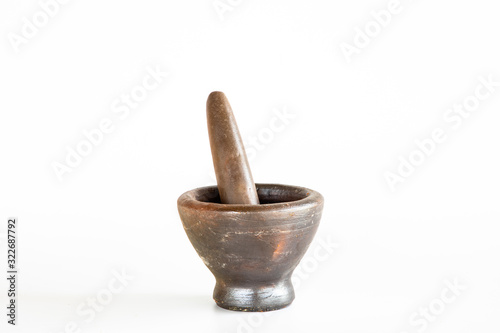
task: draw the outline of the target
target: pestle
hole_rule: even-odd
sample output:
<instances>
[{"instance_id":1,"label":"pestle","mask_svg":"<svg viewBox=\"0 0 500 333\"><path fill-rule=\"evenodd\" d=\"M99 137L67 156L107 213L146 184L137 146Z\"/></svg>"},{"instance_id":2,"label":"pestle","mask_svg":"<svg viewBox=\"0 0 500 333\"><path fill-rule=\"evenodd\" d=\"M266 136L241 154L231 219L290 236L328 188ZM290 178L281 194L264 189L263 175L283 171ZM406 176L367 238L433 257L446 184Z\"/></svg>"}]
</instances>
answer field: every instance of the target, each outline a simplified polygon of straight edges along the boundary
<instances>
[{"instance_id":1,"label":"pestle","mask_svg":"<svg viewBox=\"0 0 500 333\"><path fill-rule=\"evenodd\" d=\"M207 118L210 143L217 182L217 186L200 187L186 192L179 197L177 203L179 214L185 231L191 243L201 259L214 276L216 281L213 293L213 299L219 307L230 310L241 311L271 311L283 308L292 303L295 297L292 281L292 274L309 247L321 220L324 199L320 193L308 188L290 185L270 184L254 184L245 151L231 107L225 95L221 92L212 92L207 99Z\"/></svg>"},{"instance_id":2,"label":"pestle","mask_svg":"<svg viewBox=\"0 0 500 333\"><path fill-rule=\"evenodd\" d=\"M230 104L224 93L217 91L213 91L209 96L207 100L207 121L211 150L218 188L222 204L246 204L259 205L259 200L242 140Z\"/></svg>"}]
</instances>

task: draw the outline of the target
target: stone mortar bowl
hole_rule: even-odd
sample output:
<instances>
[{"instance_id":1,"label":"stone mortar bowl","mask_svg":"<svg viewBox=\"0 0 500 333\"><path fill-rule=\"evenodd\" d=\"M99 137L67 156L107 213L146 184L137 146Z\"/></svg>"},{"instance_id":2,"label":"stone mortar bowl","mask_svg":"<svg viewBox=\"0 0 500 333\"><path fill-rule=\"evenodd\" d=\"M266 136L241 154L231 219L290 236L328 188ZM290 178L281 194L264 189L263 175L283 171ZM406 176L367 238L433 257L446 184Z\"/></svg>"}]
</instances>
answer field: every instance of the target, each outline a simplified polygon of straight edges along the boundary
<instances>
[{"instance_id":1,"label":"stone mortar bowl","mask_svg":"<svg viewBox=\"0 0 500 333\"><path fill-rule=\"evenodd\" d=\"M185 230L190 241L200 257L216 278L216 282L213 297L217 305L225 309L241 311L268 311L280 309L290 304L295 296L291 280L291 275L308 248L316 232L321 218L323 206L323 198L320 193L303 187L271 184L256 184L260 205L221 204L217 186L197 188L182 194L178 200L178 209Z\"/></svg>"}]
</instances>

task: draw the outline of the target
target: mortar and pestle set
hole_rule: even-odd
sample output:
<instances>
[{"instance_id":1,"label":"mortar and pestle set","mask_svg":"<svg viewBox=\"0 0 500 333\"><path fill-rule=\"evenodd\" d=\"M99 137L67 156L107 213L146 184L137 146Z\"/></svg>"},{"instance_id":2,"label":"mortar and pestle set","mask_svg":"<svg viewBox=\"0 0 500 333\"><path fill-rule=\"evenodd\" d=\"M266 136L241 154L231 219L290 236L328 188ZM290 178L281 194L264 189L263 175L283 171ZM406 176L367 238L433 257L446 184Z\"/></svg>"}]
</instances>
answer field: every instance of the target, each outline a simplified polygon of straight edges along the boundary
<instances>
[{"instance_id":1,"label":"mortar and pestle set","mask_svg":"<svg viewBox=\"0 0 500 333\"><path fill-rule=\"evenodd\" d=\"M180 196L177 203L179 214L188 237L200 257L215 277L216 281L213 297L217 305L225 309L241 311L268 311L280 309L291 304L295 296L291 280L291 275L308 248L317 230L321 217L323 206L323 198L320 193L303 187L272 184L254 184L246 154L231 107L225 95L221 92L212 92L207 99L207 118L210 143L217 182L217 186L202 187L186 192Z\"/></svg>"}]
</instances>

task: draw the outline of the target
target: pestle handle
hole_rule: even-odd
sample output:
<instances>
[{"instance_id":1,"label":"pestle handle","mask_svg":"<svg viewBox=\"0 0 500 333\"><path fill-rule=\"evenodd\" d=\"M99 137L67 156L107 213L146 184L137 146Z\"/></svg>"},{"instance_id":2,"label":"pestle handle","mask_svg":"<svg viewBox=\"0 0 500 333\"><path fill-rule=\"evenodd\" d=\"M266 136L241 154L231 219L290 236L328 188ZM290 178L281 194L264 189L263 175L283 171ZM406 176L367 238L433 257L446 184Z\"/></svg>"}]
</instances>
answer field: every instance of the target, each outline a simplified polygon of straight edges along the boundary
<instances>
[{"instance_id":1,"label":"pestle handle","mask_svg":"<svg viewBox=\"0 0 500 333\"><path fill-rule=\"evenodd\" d=\"M259 201L255 185L240 134L230 105L224 93L216 91L210 94L207 100L207 118L208 130L214 166L221 203L226 204L247 204L258 205Z\"/></svg>"}]
</instances>

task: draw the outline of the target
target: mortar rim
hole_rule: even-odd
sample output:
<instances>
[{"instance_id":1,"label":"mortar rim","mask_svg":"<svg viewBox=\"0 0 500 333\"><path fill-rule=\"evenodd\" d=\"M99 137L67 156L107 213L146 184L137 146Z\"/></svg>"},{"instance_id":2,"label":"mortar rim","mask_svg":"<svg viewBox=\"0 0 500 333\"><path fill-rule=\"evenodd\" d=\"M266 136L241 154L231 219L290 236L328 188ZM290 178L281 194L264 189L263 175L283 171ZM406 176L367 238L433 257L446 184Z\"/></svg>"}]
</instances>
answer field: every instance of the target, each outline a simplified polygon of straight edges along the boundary
<instances>
[{"instance_id":1,"label":"mortar rim","mask_svg":"<svg viewBox=\"0 0 500 333\"><path fill-rule=\"evenodd\" d=\"M271 203L266 203L258 205L232 204L224 204L213 202L202 201L197 199L202 191L218 191L217 186L215 185L196 188L185 192L178 198L177 204L179 208L193 209L197 210L210 211L237 212L256 212L265 211L288 210L322 205L324 201L323 196L317 191L304 187L292 185L265 183L255 183L260 198L259 189L283 189L291 191L300 191L304 197L296 200Z\"/></svg>"}]
</instances>

